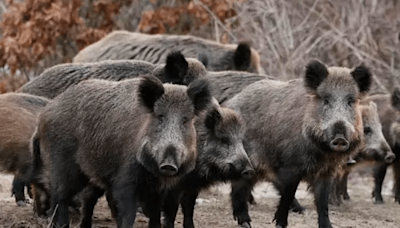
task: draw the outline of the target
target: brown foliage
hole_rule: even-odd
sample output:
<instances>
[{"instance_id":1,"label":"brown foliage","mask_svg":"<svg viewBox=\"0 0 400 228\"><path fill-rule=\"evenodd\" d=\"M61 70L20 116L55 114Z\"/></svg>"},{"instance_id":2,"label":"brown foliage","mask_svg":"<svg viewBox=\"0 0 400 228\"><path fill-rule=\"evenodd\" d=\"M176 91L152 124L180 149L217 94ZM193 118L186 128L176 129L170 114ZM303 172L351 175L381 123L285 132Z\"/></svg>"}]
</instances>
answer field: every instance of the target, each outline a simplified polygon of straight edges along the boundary
<instances>
[{"instance_id":1,"label":"brown foliage","mask_svg":"<svg viewBox=\"0 0 400 228\"><path fill-rule=\"evenodd\" d=\"M119 13L119 8L123 5L121 1L105 0L95 0L94 2L88 1L92 5L91 12L84 17L79 16L79 11L82 5L82 0L26 0L23 2L15 2L12 0L7 1L8 10L3 14L0 28L2 31L2 37L0 40L0 66L3 67L6 63L10 68L12 75L18 69L30 69L36 65L39 61L48 56L54 54L58 45L64 46L68 44L79 49L99 40L115 27L112 17ZM100 21L98 28L89 28L86 23L91 20ZM122 1L126 4L130 1ZM93 15L99 16L94 18Z\"/></svg>"},{"instance_id":2,"label":"brown foliage","mask_svg":"<svg viewBox=\"0 0 400 228\"><path fill-rule=\"evenodd\" d=\"M14 91L16 90L20 87L27 82L27 78L22 76L23 75L15 75L5 74L3 73L0 77L0 94Z\"/></svg>"},{"instance_id":3,"label":"brown foliage","mask_svg":"<svg viewBox=\"0 0 400 228\"><path fill-rule=\"evenodd\" d=\"M206 6L219 20L223 22L227 19L232 17L237 14L234 8L231 0L222 0L218 1L210 0L201 0L201 4L191 1L182 3L177 6L171 7L164 6L152 11L147 11L143 13L139 26L139 32L154 34L163 33L169 33L173 32L179 34L186 33L194 29L197 29L201 26L210 23L212 16L205 9ZM238 2L239 0L234 0Z\"/></svg>"},{"instance_id":4,"label":"brown foliage","mask_svg":"<svg viewBox=\"0 0 400 228\"><path fill-rule=\"evenodd\" d=\"M3 14L3 19L0 24L0 26L4 37L0 40L0 62L1 66L8 64L13 74L20 67L30 68L39 60L50 53L55 48L56 42L58 37L67 35L70 31L70 28L80 24L81 20L78 16L78 12L80 5L80 0L65 1L59 0L28 0L22 3L18 3L11 0L8 1L8 11Z\"/></svg>"}]
</instances>

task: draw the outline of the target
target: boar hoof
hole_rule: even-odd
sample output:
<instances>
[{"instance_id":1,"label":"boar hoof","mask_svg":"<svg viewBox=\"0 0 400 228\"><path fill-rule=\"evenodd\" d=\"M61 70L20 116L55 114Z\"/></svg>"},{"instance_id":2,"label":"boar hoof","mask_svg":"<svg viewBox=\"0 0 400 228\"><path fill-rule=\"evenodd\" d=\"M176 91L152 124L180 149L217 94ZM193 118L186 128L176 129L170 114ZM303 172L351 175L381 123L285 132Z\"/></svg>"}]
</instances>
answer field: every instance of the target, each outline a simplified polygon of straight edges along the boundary
<instances>
[{"instance_id":1,"label":"boar hoof","mask_svg":"<svg viewBox=\"0 0 400 228\"><path fill-rule=\"evenodd\" d=\"M17 206L21 207L25 207L26 206L26 202L24 200L21 200L17 201Z\"/></svg>"},{"instance_id":2,"label":"boar hoof","mask_svg":"<svg viewBox=\"0 0 400 228\"><path fill-rule=\"evenodd\" d=\"M296 206L290 209L292 210L292 211L299 214L304 214L305 208L302 206Z\"/></svg>"},{"instance_id":3,"label":"boar hoof","mask_svg":"<svg viewBox=\"0 0 400 228\"><path fill-rule=\"evenodd\" d=\"M380 205L378 204L384 204L383 200L381 199L375 199L374 204Z\"/></svg>"},{"instance_id":4,"label":"boar hoof","mask_svg":"<svg viewBox=\"0 0 400 228\"><path fill-rule=\"evenodd\" d=\"M241 227L244 228L251 228L251 227L250 223L246 222L245 222L241 224Z\"/></svg>"},{"instance_id":5,"label":"boar hoof","mask_svg":"<svg viewBox=\"0 0 400 228\"><path fill-rule=\"evenodd\" d=\"M349 201L351 199L349 195L347 193L343 195L343 199L347 201Z\"/></svg>"}]
</instances>

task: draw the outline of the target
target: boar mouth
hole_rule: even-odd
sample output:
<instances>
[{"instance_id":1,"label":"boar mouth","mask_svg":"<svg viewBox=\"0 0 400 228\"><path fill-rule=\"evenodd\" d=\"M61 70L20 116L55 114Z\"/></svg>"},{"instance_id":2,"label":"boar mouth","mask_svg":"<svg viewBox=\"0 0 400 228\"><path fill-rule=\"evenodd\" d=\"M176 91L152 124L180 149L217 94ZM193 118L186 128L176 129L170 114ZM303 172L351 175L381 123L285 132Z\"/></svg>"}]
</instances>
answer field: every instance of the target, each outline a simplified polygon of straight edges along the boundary
<instances>
[{"instance_id":1,"label":"boar mouth","mask_svg":"<svg viewBox=\"0 0 400 228\"><path fill-rule=\"evenodd\" d=\"M380 150L381 149L372 148L368 148L370 149L365 149L361 154L360 152L359 157L368 161L382 161L389 164L392 163L395 158L396 157L394 153Z\"/></svg>"}]
</instances>

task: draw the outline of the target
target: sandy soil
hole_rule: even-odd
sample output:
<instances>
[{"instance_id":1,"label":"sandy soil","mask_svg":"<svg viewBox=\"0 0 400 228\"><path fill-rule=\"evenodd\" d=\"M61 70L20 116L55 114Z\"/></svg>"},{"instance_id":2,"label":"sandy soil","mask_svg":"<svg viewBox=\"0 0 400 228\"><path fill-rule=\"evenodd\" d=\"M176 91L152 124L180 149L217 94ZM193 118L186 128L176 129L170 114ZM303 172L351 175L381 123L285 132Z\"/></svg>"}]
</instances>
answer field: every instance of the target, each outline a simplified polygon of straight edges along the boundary
<instances>
[{"instance_id":1,"label":"sandy soil","mask_svg":"<svg viewBox=\"0 0 400 228\"><path fill-rule=\"evenodd\" d=\"M371 193L373 184L371 176L365 172L355 172L350 175L349 180L349 193L352 198L351 201L340 207L330 207L330 217L334 227L353 228L375 228L379 227L392 228L400 228L400 205L394 203L391 194L391 190L393 185L392 178L392 173L389 171L384 183L383 193L386 204L382 205L374 205L371 198ZM229 201L230 185L221 185L201 194L197 202L195 213L195 226L199 228L205 227L212 228L238 227L236 222L233 218ZM12 180L12 176L6 175L0 175L0 228L10 227L14 228L31 227L47 227L48 220L38 218L34 215L32 207L29 203L26 207L17 207L10 191ZM250 206L250 214L253 220L252 225L254 228L261 227L274 227L272 220L279 198L272 186L267 183L261 183L256 188L254 194L258 205ZM306 191L307 186L301 183L296 195L302 205L306 207L306 212L302 215L291 213L289 215L289 227L298 228L302 228L317 227L317 214L314 207L312 194ZM99 202L95 209L94 222L94 227L102 228L115 226L104 198L102 198ZM135 228L143 228L147 227L147 219L139 214L136 221ZM179 214L176 221L176 227L182 227L182 216ZM75 216L71 221L72 227L77 227L79 217Z\"/></svg>"}]
</instances>

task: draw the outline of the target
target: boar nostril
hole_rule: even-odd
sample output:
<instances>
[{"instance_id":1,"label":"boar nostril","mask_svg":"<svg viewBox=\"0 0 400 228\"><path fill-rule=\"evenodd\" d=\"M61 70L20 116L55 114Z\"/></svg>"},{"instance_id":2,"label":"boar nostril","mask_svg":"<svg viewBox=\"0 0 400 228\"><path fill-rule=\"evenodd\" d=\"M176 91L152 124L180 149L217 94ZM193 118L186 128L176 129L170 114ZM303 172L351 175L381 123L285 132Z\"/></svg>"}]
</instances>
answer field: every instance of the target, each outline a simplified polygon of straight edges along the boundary
<instances>
[{"instance_id":1,"label":"boar nostril","mask_svg":"<svg viewBox=\"0 0 400 228\"><path fill-rule=\"evenodd\" d=\"M386 155L384 159L386 163L392 163L396 156L394 155L396 154L391 153L387 155L387 157Z\"/></svg>"},{"instance_id":2,"label":"boar nostril","mask_svg":"<svg viewBox=\"0 0 400 228\"><path fill-rule=\"evenodd\" d=\"M241 177L247 178L251 178L255 173L254 169L247 169L243 171L242 171L241 175L243 176Z\"/></svg>"},{"instance_id":3,"label":"boar nostril","mask_svg":"<svg viewBox=\"0 0 400 228\"><path fill-rule=\"evenodd\" d=\"M171 176L175 175L178 171L177 167L174 165L170 163L164 163L160 165L159 170L160 168L160 173L163 175Z\"/></svg>"},{"instance_id":4,"label":"boar nostril","mask_svg":"<svg viewBox=\"0 0 400 228\"><path fill-rule=\"evenodd\" d=\"M348 142L345 138L342 137L338 137L336 138L330 142L330 147L333 151L342 152L346 151L349 147L349 143Z\"/></svg>"}]
</instances>

